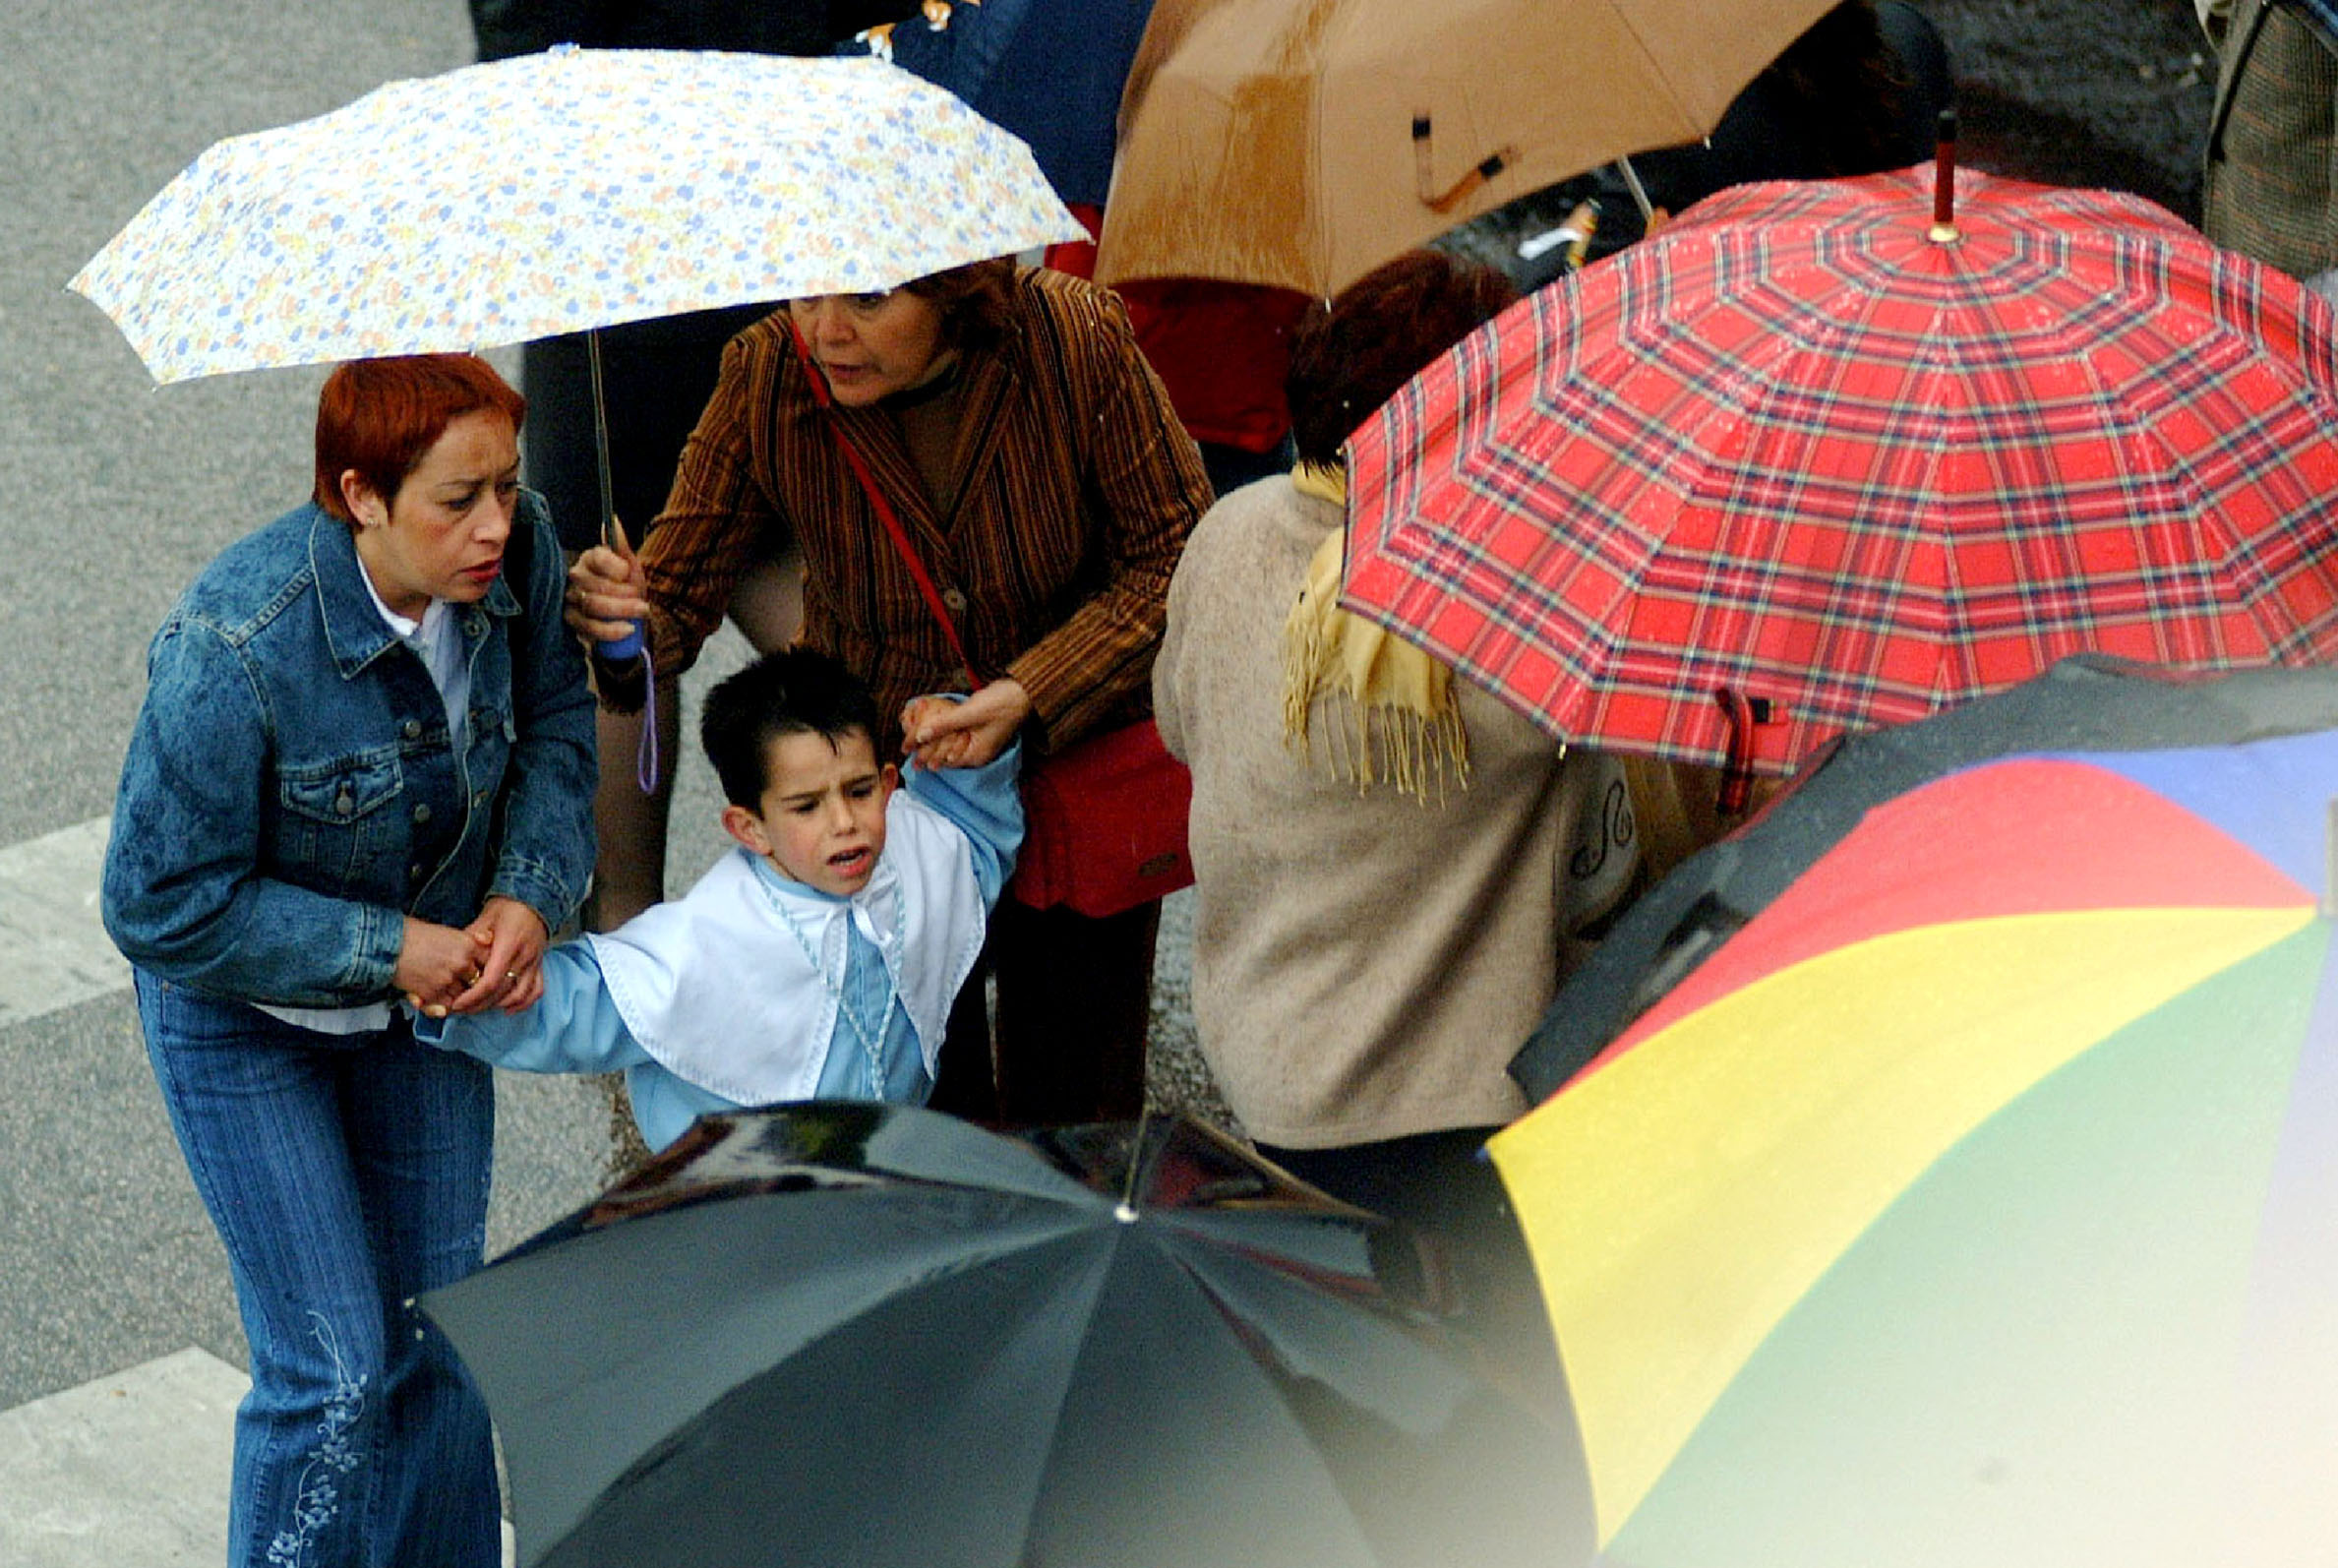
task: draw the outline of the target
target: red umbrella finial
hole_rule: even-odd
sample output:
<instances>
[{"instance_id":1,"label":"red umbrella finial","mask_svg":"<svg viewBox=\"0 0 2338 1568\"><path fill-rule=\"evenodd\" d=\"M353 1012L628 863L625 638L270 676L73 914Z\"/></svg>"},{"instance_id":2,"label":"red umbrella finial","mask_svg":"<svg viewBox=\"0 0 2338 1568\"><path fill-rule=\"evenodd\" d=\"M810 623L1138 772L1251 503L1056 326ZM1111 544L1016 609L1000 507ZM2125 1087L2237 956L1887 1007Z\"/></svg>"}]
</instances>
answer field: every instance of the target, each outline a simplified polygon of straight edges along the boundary
<instances>
[{"instance_id":1,"label":"red umbrella finial","mask_svg":"<svg viewBox=\"0 0 2338 1568\"><path fill-rule=\"evenodd\" d=\"M1935 243L1948 244L1956 242L1960 235L1954 223L1954 177L1957 125L1956 112L1952 107L1940 110L1937 120L1936 145L1936 180L1933 222L1927 237Z\"/></svg>"}]
</instances>

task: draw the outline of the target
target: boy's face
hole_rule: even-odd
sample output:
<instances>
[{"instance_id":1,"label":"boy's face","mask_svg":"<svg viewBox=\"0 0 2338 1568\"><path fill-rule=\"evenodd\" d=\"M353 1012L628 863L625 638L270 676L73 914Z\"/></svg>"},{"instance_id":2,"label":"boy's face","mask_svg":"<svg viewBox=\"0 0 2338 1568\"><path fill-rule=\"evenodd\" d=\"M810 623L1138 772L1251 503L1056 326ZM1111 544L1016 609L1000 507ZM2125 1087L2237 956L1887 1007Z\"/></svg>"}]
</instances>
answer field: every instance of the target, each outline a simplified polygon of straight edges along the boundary
<instances>
[{"instance_id":1,"label":"boy's face","mask_svg":"<svg viewBox=\"0 0 2338 1568\"><path fill-rule=\"evenodd\" d=\"M729 805L722 814L724 826L740 844L770 862L784 876L833 896L847 897L866 887L886 840L886 805L899 777L893 764L878 765L871 737L855 731L835 742L815 732L781 735L767 744L764 755L764 790L756 810Z\"/></svg>"}]
</instances>

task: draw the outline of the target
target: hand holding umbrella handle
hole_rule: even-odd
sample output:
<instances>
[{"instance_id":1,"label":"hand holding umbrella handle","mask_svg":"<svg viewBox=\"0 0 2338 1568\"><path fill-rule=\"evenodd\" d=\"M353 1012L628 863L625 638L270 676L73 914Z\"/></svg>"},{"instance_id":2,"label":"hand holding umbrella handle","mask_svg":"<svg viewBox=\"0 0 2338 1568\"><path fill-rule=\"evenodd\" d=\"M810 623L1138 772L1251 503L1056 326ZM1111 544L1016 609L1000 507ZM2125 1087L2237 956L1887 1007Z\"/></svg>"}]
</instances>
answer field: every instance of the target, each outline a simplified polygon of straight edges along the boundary
<instances>
[{"instance_id":1,"label":"hand holding umbrella handle","mask_svg":"<svg viewBox=\"0 0 2338 1568\"><path fill-rule=\"evenodd\" d=\"M586 333L595 428L597 468L602 505L601 532L604 544L621 557L630 570L635 563L621 522L615 514L600 331L597 327ZM629 663L641 655L645 642L642 623L636 619L629 635L598 644L597 653L614 663Z\"/></svg>"},{"instance_id":2,"label":"hand holding umbrella handle","mask_svg":"<svg viewBox=\"0 0 2338 1568\"><path fill-rule=\"evenodd\" d=\"M600 641L594 646L596 654L613 664L626 664L641 656L646 646L645 624L636 618L630 623L631 631L619 638ZM638 565L621 523L612 513L605 516L602 531L604 544L621 558L629 569Z\"/></svg>"},{"instance_id":3,"label":"hand holding umbrella handle","mask_svg":"<svg viewBox=\"0 0 2338 1568\"><path fill-rule=\"evenodd\" d=\"M656 793L661 769L657 733L657 672L648 648L643 620L632 619L629 631L615 638L590 641L593 660L616 671L640 660L643 666L643 724L636 756L636 782L644 796ZM642 575L622 524L612 512L605 512L602 532L605 546L624 566L629 585L637 589ZM589 565L589 551L579 570Z\"/></svg>"}]
</instances>

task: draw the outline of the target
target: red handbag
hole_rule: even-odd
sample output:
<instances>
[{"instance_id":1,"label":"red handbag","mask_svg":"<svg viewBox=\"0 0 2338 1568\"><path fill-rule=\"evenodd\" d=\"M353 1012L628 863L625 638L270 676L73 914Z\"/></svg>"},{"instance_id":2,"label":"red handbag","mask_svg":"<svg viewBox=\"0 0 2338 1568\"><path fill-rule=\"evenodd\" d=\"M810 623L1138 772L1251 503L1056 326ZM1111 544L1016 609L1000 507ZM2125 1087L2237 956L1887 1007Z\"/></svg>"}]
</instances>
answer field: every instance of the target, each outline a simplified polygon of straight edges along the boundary
<instances>
[{"instance_id":1,"label":"red handbag","mask_svg":"<svg viewBox=\"0 0 2338 1568\"><path fill-rule=\"evenodd\" d=\"M1023 770L1025 835L1006 893L1030 908L1065 907L1090 918L1120 913L1193 884L1186 831L1191 796L1190 772L1167 751L1153 719L1148 718L1086 737ZM977 673L957 628L900 520L856 447L832 420L832 435L964 669ZM830 406L827 389L791 320L788 330L821 407Z\"/></svg>"},{"instance_id":2,"label":"red handbag","mask_svg":"<svg viewBox=\"0 0 2338 1568\"><path fill-rule=\"evenodd\" d=\"M1026 905L1043 908L1061 905L1093 918L1118 913L1193 884L1186 830L1191 795L1190 774L1166 749L1154 720L1148 718L1084 738L1026 773L1023 784L1027 832L1008 893Z\"/></svg>"}]
</instances>

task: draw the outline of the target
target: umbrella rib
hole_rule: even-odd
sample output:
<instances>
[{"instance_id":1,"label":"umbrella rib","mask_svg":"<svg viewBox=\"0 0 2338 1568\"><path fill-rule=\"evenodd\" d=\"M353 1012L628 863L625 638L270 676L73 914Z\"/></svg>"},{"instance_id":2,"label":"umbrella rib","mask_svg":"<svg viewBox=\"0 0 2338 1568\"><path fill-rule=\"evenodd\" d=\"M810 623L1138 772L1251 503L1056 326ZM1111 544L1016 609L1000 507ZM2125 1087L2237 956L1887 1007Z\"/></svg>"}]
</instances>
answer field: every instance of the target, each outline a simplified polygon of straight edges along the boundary
<instances>
[{"instance_id":1,"label":"umbrella rib","mask_svg":"<svg viewBox=\"0 0 2338 1568\"><path fill-rule=\"evenodd\" d=\"M1125 1224L1115 1225L1099 1266L1094 1269L1087 1284L1087 1297L1081 1305L1081 1327L1078 1344L1066 1361L1067 1369L1058 1386L1045 1423L1050 1435L1036 1472L1042 1482L1033 1488L1023 1515L1013 1561L1020 1563L1029 1560L1040 1509L1047 1497L1046 1478L1052 1473L1056 1453L1064 1438L1064 1420L1081 1366L1101 1327L1098 1307L1125 1240Z\"/></svg>"}]
</instances>

